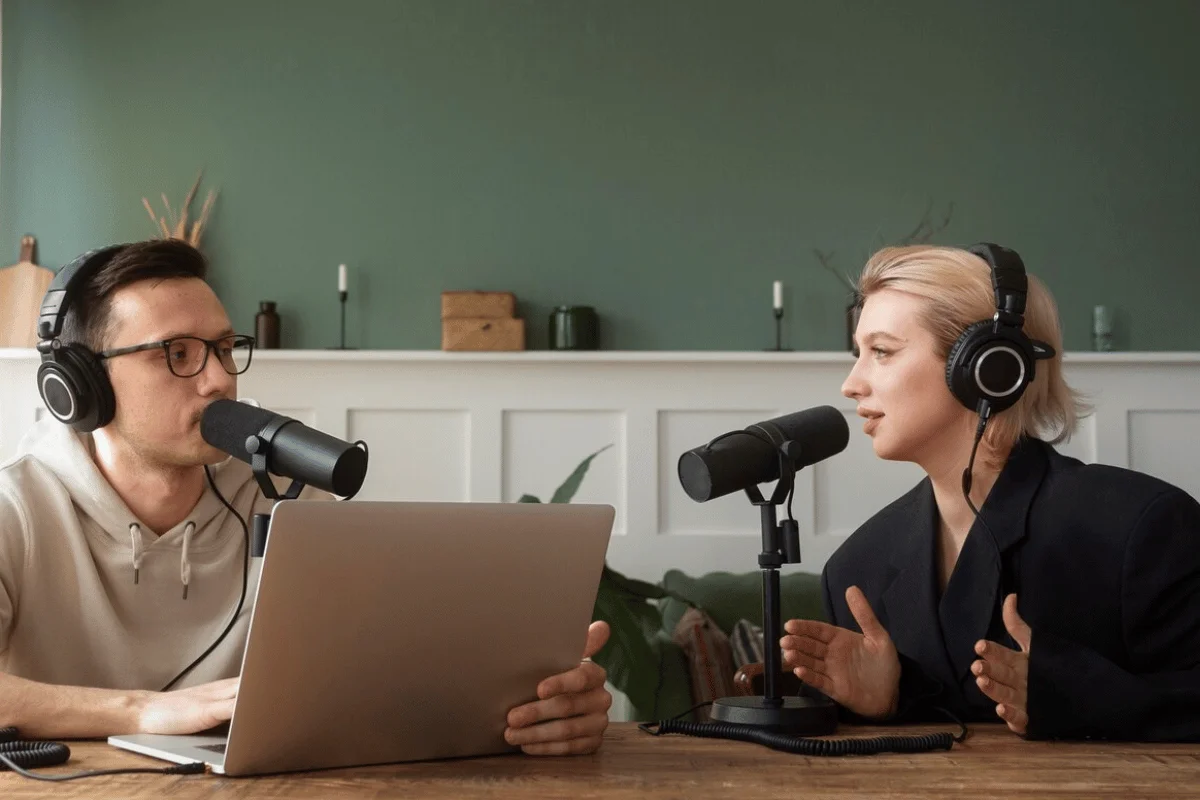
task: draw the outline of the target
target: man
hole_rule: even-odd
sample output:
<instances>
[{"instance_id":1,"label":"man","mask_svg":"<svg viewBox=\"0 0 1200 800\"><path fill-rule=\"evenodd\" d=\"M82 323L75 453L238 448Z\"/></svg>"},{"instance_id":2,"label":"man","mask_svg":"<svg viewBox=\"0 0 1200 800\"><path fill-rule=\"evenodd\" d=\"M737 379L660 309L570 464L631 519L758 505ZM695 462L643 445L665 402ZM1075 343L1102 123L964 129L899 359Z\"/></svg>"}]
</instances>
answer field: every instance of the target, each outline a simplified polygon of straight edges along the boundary
<instances>
[{"instance_id":1,"label":"man","mask_svg":"<svg viewBox=\"0 0 1200 800\"><path fill-rule=\"evenodd\" d=\"M209 446L199 434L203 409L216 399L236 397L236 375L249 366L253 341L236 334L222 305L205 280L206 259L187 243L166 239L110 248L88 258L69 292L57 358L70 362L78 382L45 364L38 380L52 412L71 426L48 416L25 439L16 458L0 468L0 727L13 725L27 738L83 738L135 732L185 734L210 728L231 718L250 614L248 602L229 624L242 592L253 598L255 574L244 589L244 519L270 508L248 466ZM588 660L608 639L607 625L592 623L582 664L537 686L538 700L511 710L506 739L531 754L589 753L599 748L611 701L603 669ZM482 631L481 670L490 643Z\"/></svg>"}]
</instances>

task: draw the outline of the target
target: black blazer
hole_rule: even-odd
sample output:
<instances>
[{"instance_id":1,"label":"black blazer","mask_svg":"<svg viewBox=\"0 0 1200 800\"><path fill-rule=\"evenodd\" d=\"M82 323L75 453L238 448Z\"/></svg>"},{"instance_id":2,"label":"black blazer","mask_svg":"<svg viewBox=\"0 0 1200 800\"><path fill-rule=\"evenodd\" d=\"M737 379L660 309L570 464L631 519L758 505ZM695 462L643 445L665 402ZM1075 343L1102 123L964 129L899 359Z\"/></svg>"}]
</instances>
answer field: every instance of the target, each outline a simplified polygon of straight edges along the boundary
<instances>
[{"instance_id":1,"label":"black blazer","mask_svg":"<svg viewBox=\"0 0 1200 800\"><path fill-rule=\"evenodd\" d=\"M970 530L943 597L937 595L935 556L937 510L929 478L866 522L833 555L822 572L826 617L836 625L859 631L844 599L846 587L859 585L901 655L900 719L936 719L939 706L967 721L998 721L994 703L979 690L970 671L976 640L987 638L1017 649L1000 618L1004 595L1018 592L1018 611L1032 629L1028 693L1029 737L1200 741L1200 505L1184 491L1147 475L1114 467L1084 464L1035 439L1023 439L1014 449L979 513L998 541L1000 558L978 519Z\"/></svg>"}]
</instances>

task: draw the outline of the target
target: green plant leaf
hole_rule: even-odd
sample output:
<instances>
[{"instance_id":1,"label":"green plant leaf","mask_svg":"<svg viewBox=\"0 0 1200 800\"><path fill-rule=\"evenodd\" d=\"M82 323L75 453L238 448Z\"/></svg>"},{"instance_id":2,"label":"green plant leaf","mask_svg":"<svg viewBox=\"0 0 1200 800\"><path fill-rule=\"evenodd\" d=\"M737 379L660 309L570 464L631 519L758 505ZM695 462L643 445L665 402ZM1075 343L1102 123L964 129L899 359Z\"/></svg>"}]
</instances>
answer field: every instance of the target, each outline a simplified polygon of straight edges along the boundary
<instances>
[{"instance_id":1,"label":"green plant leaf","mask_svg":"<svg viewBox=\"0 0 1200 800\"><path fill-rule=\"evenodd\" d=\"M668 635L662 630L662 611L657 601L667 597L672 597L690 606L695 605L678 594L659 585L628 577L606 565L603 569L592 619L606 621L611 628L610 640L593 659L607 671L609 682L628 697L639 718L649 720L659 705L664 658L670 657L668 651L673 648Z\"/></svg>"},{"instance_id":2,"label":"green plant leaf","mask_svg":"<svg viewBox=\"0 0 1200 800\"><path fill-rule=\"evenodd\" d=\"M594 658L608 673L608 680L629 698L634 707L640 709L654 709L660 675L663 643L658 640L658 633L661 627L661 611L649 599L628 592L615 582L602 579L598 590L593 618L607 622L611 630L610 640Z\"/></svg>"},{"instance_id":3,"label":"green plant leaf","mask_svg":"<svg viewBox=\"0 0 1200 800\"><path fill-rule=\"evenodd\" d=\"M550 501L552 503L569 503L578 490L588 470L593 459L605 450L613 446L609 444L585 458L559 487L555 491Z\"/></svg>"},{"instance_id":4,"label":"green plant leaf","mask_svg":"<svg viewBox=\"0 0 1200 800\"><path fill-rule=\"evenodd\" d=\"M540 499L536 497L529 494L524 494L516 501L519 503L541 503Z\"/></svg>"}]
</instances>

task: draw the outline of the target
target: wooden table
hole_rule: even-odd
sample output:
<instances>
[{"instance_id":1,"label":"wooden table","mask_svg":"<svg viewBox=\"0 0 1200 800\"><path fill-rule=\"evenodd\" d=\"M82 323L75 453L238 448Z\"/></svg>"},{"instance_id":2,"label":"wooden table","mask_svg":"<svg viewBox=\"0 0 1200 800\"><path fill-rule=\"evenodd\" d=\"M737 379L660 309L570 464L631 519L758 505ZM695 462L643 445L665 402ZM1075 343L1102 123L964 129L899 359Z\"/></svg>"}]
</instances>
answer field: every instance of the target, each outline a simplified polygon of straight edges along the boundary
<instances>
[{"instance_id":1,"label":"wooden table","mask_svg":"<svg viewBox=\"0 0 1200 800\"><path fill-rule=\"evenodd\" d=\"M522 755L323 771L256 778L226 778L214 775L174 776L142 775L105 776L58 784L29 780L7 772L0 773L0 798L147 798L177 800L219 797L256 798L337 798L360 797L449 798L504 797L539 798L819 798L884 797L894 800L931 797L1197 798L1200 794L1200 745L1026 742L997 725L973 726L971 738L948 751L911 755L828 758L797 757L750 744L675 736L654 738L628 723L613 725L599 754L584 757L536 758ZM51 771L164 765L158 761L115 749L101 742L73 742L71 764ZM896 729L903 734L952 729L947 726ZM845 728L838 735L857 735L867 731Z\"/></svg>"}]
</instances>

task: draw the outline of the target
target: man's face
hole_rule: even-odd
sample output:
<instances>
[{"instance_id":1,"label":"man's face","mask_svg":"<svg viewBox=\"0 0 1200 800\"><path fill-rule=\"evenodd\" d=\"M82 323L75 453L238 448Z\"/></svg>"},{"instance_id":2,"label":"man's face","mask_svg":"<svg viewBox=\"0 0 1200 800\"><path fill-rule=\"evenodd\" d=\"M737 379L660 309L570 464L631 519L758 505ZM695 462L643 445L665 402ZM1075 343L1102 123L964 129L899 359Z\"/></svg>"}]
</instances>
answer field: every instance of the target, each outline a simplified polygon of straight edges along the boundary
<instances>
[{"instance_id":1,"label":"man's face","mask_svg":"<svg viewBox=\"0 0 1200 800\"><path fill-rule=\"evenodd\" d=\"M206 405L221 398L236 399L236 377L227 373L216 356L210 351L204 368L193 377L178 378L168 366L167 355L162 347L114 357L106 361L116 397L116 415L106 430L128 444L132 450L149 463L181 467L218 463L227 456L204 442L200 434L200 420ZM183 336L215 340L233 333L231 323L219 299L205 281L194 278L176 278L164 280L143 280L121 288L111 295L111 334L105 349L113 349Z\"/></svg>"}]
</instances>

